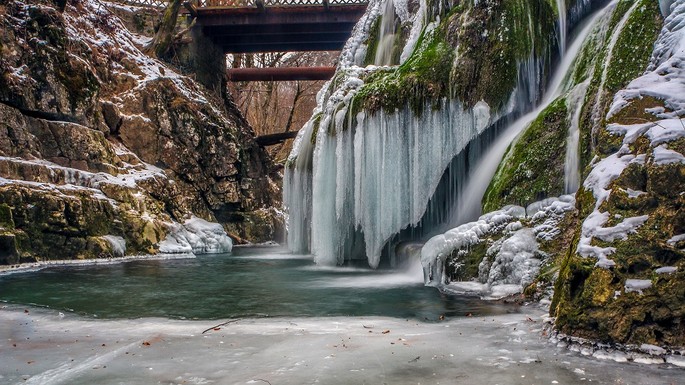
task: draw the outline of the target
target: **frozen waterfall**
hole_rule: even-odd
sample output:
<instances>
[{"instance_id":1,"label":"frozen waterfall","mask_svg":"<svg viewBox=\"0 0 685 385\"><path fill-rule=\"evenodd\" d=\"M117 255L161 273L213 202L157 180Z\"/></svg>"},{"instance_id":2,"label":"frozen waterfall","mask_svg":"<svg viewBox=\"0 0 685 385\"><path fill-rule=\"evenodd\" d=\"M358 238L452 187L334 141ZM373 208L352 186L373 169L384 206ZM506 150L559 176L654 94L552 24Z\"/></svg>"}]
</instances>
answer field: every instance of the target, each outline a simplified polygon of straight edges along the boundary
<instances>
[{"instance_id":1,"label":"frozen waterfall","mask_svg":"<svg viewBox=\"0 0 685 385\"><path fill-rule=\"evenodd\" d=\"M289 212L288 241L290 249L296 252L312 252L317 263L329 265L341 264L350 260L360 260L375 268L382 264L396 265L394 247L398 242L423 238L443 229L461 196L478 197L478 201L462 200L477 218L482 192L472 194L470 188L484 191L502 155L484 160L494 170L485 172L478 165L485 152L508 126L512 116L521 115L541 101L540 91L549 58L533 58L519 63L517 85L507 106L495 112L483 101L468 109L457 99L426 101L422 114L416 114L407 106L391 111L353 113L352 99L363 84L364 75L380 69L376 67L361 68L357 67L366 50L364 45L374 20L382 13L393 14L388 20L396 18L389 2L372 1L368 11L355 28L355 33L343 51L335 87L326 86L322 91L315 115L300 132L288 161L284 183L284 202ZM424 33L429 33L431 24L424 21L425 3L421 2L422 9L418 10L413 20L425 26ZM502 154L518 131L504 138ZM467 184L474 174L479 181ZM561 45L565 41L564 32L559 38ZM416 44L411 37L407 45ZM560 26L567 23L559 19Z\"/></svg>"}]
</instances>

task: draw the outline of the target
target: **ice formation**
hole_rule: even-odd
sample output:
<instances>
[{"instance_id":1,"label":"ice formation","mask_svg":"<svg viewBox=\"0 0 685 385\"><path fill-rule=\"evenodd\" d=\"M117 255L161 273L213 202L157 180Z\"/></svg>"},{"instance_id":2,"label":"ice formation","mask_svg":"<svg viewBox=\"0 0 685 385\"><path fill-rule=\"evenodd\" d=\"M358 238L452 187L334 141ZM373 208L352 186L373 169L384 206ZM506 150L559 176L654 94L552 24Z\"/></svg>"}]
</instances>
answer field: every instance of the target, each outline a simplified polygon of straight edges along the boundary
<instances>
[{"instance_id":1,"label":"ice formation","mask_svg":"<svg viewBox=\"0 0 685 385\"><path fill-rule=\"evenodd\" d=\"M232 250L232 242L221 225L217 223L209 222L197 217L193 217L185 222L183 225L176 223L169 223L168 227L170 231L166 238L159 245L159 249L161 253L175 254L182 253L206 254L221 253L226 253Z\"/></svg>"},{"instance_id":2,"label":"ice formation","mask_svg":"<svg viewBox=\"0 0 685 385\"><path fill-rule=\"evenodd\" d=\"M364 73L385 70L374 66L359 68L366 54L365 42L375 20L383 11L384 3L372 0L365 15L360 19L342 53L335 88L329 83L319 94L319 104L312 119L299 133L288 161L284 183L284 201L289 211L288 244L293 252L311 252L319 264L340 264L351 258L367 259L370 266L379 266L383 249L403 230L429 227L448 220L437 217L436 211L450 212L469 175L486 175L474 167L494 138L483 139L492 123L508 113L520 113L539 102L538 86L542 78L540 61L532 58L519 64L519 82L509 105L503 111L494 111L484 102L478 103L475 108L465 109L459 100L440 100L436 109L427 101L424 113L418 116L405 106L394 112L381 110L373 114L362 112L353 117L351 100L363 84ZM422 28L423 37L429 35L437 24L426 20L426 3L422 1L415 15L403 16L402 3L395 1L395 11L402 20L413 20L414 26L401 57L402 62L414 51ZM519 133L513 130L501 146L499 158L494 155L489 162L492 176L508 144ZM480 140L458 167L450 167L459 154L463 155L476 138ZM551 90L560 89L564 78L558 75ZM451 192L441 194L437 190L443 182ZM469 220L479 214L478 205L468 205L476 209ZM473 187L485 191L480 182ZM565 1L559 1L561 7L565 10ZM559 42L566 42L563 33ZM571 66L568 58L563 64ZM560 19L559 25L567 25ZM578 3L588 6L589 2Z\"/></svg>"},{"instance_id":3,"label":"ice formation","mask_svg":"<svg viewBox=\"0 0 685 385\"><path fill-rule=\"evenodd\" d=\"M560 233L558 226L564 215L575 208L575 199L569 195L533 203L526 208L518 206L509 206L482 216L477 221L464 224L430 239L421 250L421 260L424 271L424 278L427 285L437 286L446 291L458 293L478 294L486 298L500 298L510 294L519 293L531 282L537 274L545 255L539 251L539 242L552 240ZM446 272L446 262L459 265L461 256L469 252L472 247L484 241L494 234L503 234L502 238L498 240L487 250L486 255L480 264L478 281L450 282ZM523 224L524 219L527 225Z\"/></svg>"}]
</instances>

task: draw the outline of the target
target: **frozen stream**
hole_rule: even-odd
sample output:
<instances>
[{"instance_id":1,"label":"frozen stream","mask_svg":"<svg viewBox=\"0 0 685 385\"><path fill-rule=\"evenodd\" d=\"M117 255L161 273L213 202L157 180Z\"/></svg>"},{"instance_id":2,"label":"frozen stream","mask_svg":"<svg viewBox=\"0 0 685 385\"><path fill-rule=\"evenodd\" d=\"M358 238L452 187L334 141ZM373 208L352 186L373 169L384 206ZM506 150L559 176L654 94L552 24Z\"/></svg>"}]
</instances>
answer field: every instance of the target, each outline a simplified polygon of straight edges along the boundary
<instances>
[{"instance_id":1,"label":"frozen stream","mask_svg":"<svg viewBox=\"0 0 685 385\"><path fill-rule=\"evenodd\" d=\"M544 309L532 306L514 307L462 297L441 295L436 289L422 287L420 274L383 272L349 268L330 269L315 267L309 257L288 256L277 249L237 249L233 255L215 255L182 260L140 261L108 265L55 267L39 271L0 276L0 347L0 384L273 384L583 384L683 384L683 369L603 361L557 347L543 335Z\"/></svg>"}]
</instances>

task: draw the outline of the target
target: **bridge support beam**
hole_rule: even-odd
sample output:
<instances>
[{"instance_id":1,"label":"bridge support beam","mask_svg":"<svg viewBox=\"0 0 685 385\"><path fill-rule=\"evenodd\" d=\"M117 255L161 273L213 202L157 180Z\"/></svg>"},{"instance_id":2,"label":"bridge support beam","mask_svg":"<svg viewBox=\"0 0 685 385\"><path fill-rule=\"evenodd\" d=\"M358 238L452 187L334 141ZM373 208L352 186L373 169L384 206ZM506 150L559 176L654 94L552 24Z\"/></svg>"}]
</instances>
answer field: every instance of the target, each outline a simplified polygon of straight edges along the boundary
<instances>
[{"instance_id":1,"label":"bridge support beam","mask_svg":"<svg viewBox=\"0 0 685 385\"><path fill-rule=\"evenodd\" d=\"M275 68L245 68L229 69L227 72L228 80L233 82L248 81L284 81L307 80L328 80L332 78L335 72L335 67L277 67Z\"/></svg>"}]
</instances>

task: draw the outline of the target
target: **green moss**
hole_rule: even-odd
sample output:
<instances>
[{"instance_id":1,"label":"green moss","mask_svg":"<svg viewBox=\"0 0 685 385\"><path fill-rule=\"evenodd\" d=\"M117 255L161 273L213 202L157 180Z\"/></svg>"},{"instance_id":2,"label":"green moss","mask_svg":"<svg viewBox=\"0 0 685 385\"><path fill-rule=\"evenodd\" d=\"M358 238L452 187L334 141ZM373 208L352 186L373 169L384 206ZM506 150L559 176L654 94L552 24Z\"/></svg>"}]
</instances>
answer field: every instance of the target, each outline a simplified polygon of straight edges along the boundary
<instances>
[{"instance_id":1,"label":"green moss","mask_svg":"<svg viewBox=\"0 0 685 385\"><path fill-rule=\"evenodd\" d=\"M452 73L451 81L455 86L454 95L470 106L484 99L493 109L499 109L506 103L517 83L518 73L518 64L531 58L543 58L550 52L555 40L554 26L555 18L555 10L548 2L541 0L513 0L491 3L482 2L469 12L470 22L460 26L456 38L459 42L459 58ZM451 23L462 23L461 18L452 18Z\"/></svg>"},{"instance_id":2,"label":"green moss","mask_svg":"<svg viewBox=\"0 0 685 385\"><path fill-rule=\"evenodd\" d=\"M518 64L529 59L546 57L554 41L554 29L555 11L547 0L502 0L491 4L482 2L475 6L462 3L453 7L434 31L422 35L412 56L402 65L391 71L382 71L371 75L365 79L365 84L355 97L356 111L363 109L373 112L380 110L394 111L408 104L414 112L420 114L428 102L437 107L439 98L455 97L469 107L481 100L486 101L495 110L500 109L508 100L517 83L518 73Z\"/></svg>"},{"instance_id":3,"label":"green moss","mask_svg":"<svg viewBox=\"0 0 685 385\"><path fill-rule=\"evenodd\" d=\"M653 48L654 42L657 38L663 24L663 20L659 8L658 2L651 0L640 0L640 3L629 17L614 47L610 63L604 65L608 65L607 74L606 89L609 93L613 94L627 85L629 81L637 77L644 72L649 62Z\"/></svg>"},{"instance_id":4,"label":"green moss","mask_svg":"<svg viewBox=\"0 0 685 385\"><path fill-rule=\"evenodd\" d=\"M312 132L310 138L310 142L313 146L316 142L316 140L320 126L323 115L324 114L318 113L313 119L313 123Z\"/></svg>"},{"instance_id":5,"label":"green moss","mask_svg":"<svg viewBox=\"0 0 685 385\"><path fill-rule=\"evenodd\" d=\"M452 281L466 281L478 278L479 266L492 242L491 240L484 240L479 243L468 248L468 250L460 250L453 252L448 259L448 263L446 264L447 274L451 282Z\"/></svg>"},{"instance_id":6,"label":"green moss","mask_svg":"<svg viewBox=\"0 0 685 385\"><path fill-rule=\"evenodd\" d=\"M439 98L447 95L450 69L454 53L439 35L435 34L430 37L430 41L418 54L414 55L399 68L389 71L380 71L371 75L365 80L365 84L355 96L353 103L355 112L362 109L372 112L382 109L392 112L405 105L409 105L415 113L421 114L427 100L437 101Z\"/></svg>"},{"instance_id":7,"label":"green moss","mask_svg":"<svg viewBox=\"0 0 685 385\"><path fill-rule=\"evenodd\" d=\"M490 184L485 194L483 202L483 211L487 212L495 210L508 204L526 205L550 196L557 196L564 193L564 156L559 154L565 154L567 132L566 123L568 114L564 99L558 99L542 112L534 122L528 127L509 151Z\"/></svg>"}]
</instances>

